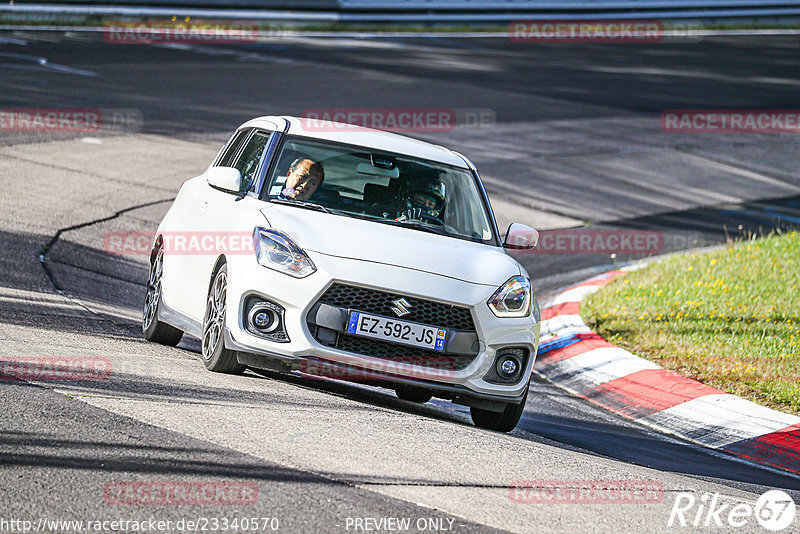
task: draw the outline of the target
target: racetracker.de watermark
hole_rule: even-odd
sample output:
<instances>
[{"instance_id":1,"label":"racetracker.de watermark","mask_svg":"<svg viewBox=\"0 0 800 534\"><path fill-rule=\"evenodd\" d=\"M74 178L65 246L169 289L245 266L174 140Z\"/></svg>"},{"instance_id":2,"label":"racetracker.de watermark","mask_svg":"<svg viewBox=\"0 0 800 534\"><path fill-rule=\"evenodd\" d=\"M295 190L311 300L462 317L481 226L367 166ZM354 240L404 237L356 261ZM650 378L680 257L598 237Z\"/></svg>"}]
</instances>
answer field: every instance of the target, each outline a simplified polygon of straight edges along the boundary
<instances>
[{"instance_id":1,"label":"racetracker.de watermark","mask_svg":"<svg viewBox=\"0 0 800 534\"><path fill-rule=\"evenodd\" d=\"M252 232L232 232L216 231L212 232L192 231L174 231L159 234L163 252L167 255L231 255L254 254L255 250ZM150 255L152 251L156 235L150 232L134 231L116 231L104 234L104 251L111 254L127 256Z\"/></svg>"},{"instance_id":2,"label":"racetracker.de watermark","mask_svg":"<svg viewBox=\"0 0 800 534\"><path fill-rule=\"evenodd\" d=\"M532 249L515 250L519 253L554 254L613 254L646 255L658 254L664 250L664 236L662 232L650 230L627 230L587 229L570 229L544 230L538 232L538 245ZM528 242L530 238L525 231L509 234L507 241L511 245Z\"/></svg>"},{"instance_id":3,"label":"racetracker.de watermark","mask_svg":"<svg viewBox=\"0 0 800 534\"><path fill-rule=\"evenodd\" d=\"M453 378L459 369L459 361L451 355L444 354L438 355L428 353L402 361L381 360L372 362L358 362L359 367L351 367L344 365L338 365L321 361L304 359L300 364L298 371L306 375L310 378L322 378L367 383L384 380L389 376L398 376L425 379L436 379Z\"/></svg>"},{"instance_id":4,"label":"racetracker.de watermark","mask_svg":"<svg viewBox=\"0 0 800 534\"><path fill-rule=\"evenodd\" d=\"M491 129L496 123L496 115L493 110L485 108L319 108L304 110L301 115L303 128L310 131L338 132L343 131L360 131L363 127L394 132L445 132L460 129Z\"/></svg>"},{"instance_id":5,"label":"racetracker.de watermark","mask_svg":"<svg viewBox=\"0 0 800 534\"><path fill-rule=\"evenodd\" d=\"M133 481L129 482L115 481L104 485L104 501L110 505L198 505L202 506L211 505L251 505L258 502L259 494L258 484L251 482L229 481Z\"/></svg>"},{"instance_id":6,"label":"racetracker.de watermark","mask_svg":"<svg viewBox=\"0 0 800 534\"><path fill-rule=\"evenodd\" d=\"M279 36L284 32L273 30L263 30L256 24L249 22L202 20L194 21L108 21L103 24L103 35L105 42L112 44L145 44L162 43L205 44L217 43L221 44L250 43L259 41L262 37Z\"/></svg>"},{"instance_id":7,"label":"racetracker.de watermark","mask_svg":"<svg viewBox=\"0 0 800 534\"><path fill-rule=\"evenodd\" d=\"M517 504L654 504L662 502L664 497L663 483L655 480L528 480L526 481L514 481L509 485L508 496L511 501Z\"/></svg>"},{"instance_id":8,"label":"racetracker.de watermark","mask_svg":"<svg viewBox=\"0 0 800 534\"><path fill-rule=\"evenodd\" d=\"M0 380L49 381L69 381L104 380L110 378L112 367L110 359L106 357L82 356L65 356L61 357L16 357L12 359L8 358L0 360Z\"/></svg>"},{"instance_id":9,"label":"racetracker.de watermark","mask_svg":"<svg viewBox=\"0 0 800 534\"><path fill-rule=\"evenodd\" d=\"M558 19L560 20L519 20L510 22L508 31L511 41L517 43L649 43L678 40L687 41L699 41L702 27L698 22L677 22L652 19L580 20Z\"/></svg>"},{"instance_id":10,"label":"racetracker.de watermark","mask_svg":"<svg viewBox=\"0 0 800 534\"><path fill-rule=\"evenodd\" d=\"M63 108L6 108L0 110L0 133L98 133L106 131L123 132L137 132L142 129L143 121L143 113L137 109Z\"/></svg>"},{"instance_id":11,"label":"racetracker.de watermark","mask_svg":"<svg viewBox=\"0 0 800 534\"><path fill-rule=\"evenodd\" d=\"M686 109L682 110L664 110L660 116L660 126L663 131L673 133L800 133L800 109L788 110L753 110Z\"/></svg>"}]
</instances>

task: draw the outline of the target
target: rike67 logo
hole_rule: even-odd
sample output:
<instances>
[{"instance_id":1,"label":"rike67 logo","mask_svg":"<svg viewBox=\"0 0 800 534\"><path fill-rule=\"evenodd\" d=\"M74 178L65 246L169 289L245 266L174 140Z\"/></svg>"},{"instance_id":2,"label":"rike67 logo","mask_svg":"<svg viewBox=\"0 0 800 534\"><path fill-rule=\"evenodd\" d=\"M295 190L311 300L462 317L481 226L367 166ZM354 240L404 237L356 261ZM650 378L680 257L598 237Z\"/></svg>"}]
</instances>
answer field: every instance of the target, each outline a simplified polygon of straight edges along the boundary
<instances>
[{"instance_id":1,"label":"rike67 logo","mask_svg":"<svg viewBox=\"0 0 800 534\"><path fill-rule=\"evenodd\" d=\"M751 525L753 520L768 531L781 531L792 525L796 514L796 506L791 496L780 490L770 490L759 497L755 504L724 502L719 493L704 493L698 498L691 492L682 492L677 494L668 521L668 527L701 527L710 528L731 527L738 528Z\"/></svg>"}]
</instances>

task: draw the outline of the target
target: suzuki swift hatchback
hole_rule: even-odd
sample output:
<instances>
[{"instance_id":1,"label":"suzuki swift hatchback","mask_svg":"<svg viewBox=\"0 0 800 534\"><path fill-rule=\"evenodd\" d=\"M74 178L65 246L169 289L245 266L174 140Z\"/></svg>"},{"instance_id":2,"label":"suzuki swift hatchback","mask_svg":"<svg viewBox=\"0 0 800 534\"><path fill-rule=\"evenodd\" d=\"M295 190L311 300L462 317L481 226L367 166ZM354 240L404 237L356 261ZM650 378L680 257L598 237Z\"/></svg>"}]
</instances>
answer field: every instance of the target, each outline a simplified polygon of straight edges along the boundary
<instances>
[{"instance_id":1,"label":"suzuki swift hatchback","mask_svg":"<svg viewBox=\"0 0 800 534\"><path fill-rule=\"evenodd\" d=\"M158 229L151 255L143 322L145 339L175 346L185 332L201 338L203 363L214 372L238 373L248 367L286 371L373 384L394 389L401 399L423 403L436 396L469 406L474 423L488 429L510 431L517 425L525 405L530 374L537 354L540 314L528 273L505 249L533 249L539 233L514 223L502 239L476 169L464 156L445 148L395 134L336 123L286 117L260 117L240 126L205 173L184 183Z\"/></svg>"}]
</instances>

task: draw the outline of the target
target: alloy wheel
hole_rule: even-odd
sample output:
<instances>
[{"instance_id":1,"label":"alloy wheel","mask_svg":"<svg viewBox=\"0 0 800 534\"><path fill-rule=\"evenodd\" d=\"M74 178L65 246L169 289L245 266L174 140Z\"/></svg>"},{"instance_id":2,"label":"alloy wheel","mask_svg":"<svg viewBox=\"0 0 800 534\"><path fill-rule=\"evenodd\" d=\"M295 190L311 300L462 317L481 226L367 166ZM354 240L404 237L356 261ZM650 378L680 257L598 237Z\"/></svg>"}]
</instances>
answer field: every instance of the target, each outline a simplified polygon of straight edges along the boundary
<instances>
[{"instance_id":1,"label":"alloy wheel","mask_svg":"<svg viewBox=\"0 0 800 534\"><path fill-rule=\"evenodd\" d=\"M225 270L219 272L215 278L212 288L209 294L203 326L202 351L203 356L206 360L211 358L219 343L223 332L225 316L225 307L227 279Z\"/></svg>"}]
</instances>

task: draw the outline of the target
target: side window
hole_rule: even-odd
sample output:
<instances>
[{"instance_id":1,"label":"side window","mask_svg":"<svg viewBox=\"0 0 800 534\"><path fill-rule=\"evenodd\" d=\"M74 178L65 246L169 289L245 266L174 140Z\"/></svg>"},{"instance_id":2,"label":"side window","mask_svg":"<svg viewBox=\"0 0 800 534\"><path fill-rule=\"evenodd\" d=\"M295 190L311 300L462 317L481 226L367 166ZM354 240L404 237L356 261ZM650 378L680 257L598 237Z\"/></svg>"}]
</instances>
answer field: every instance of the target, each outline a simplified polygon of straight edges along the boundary
<instances>
[{"instance_id":1,"label":"side window","mask_svg":"<svg viewBox=\"0 0 800 534\"><path fill-rule=\"evenodd\" d=\"M250 131L248 128L237 132L231 141L216 166L223 166L227 167L231 166L232 162L243 142L246 138Z\"/></svg>"},{"instance_id":2,"label":"side window","mask_svg":"<svg viewBox=\"0 0 800 534\"><path fill-rule=\"evenodd\" d=\"M261 158L270 136L270 132L262 132L258 131L252 135L245 146L240 156L233 166L240 171L242 178L242 183L240 191L244 192L248 190L254 180Z\"/></svg>"}]
</instances>

